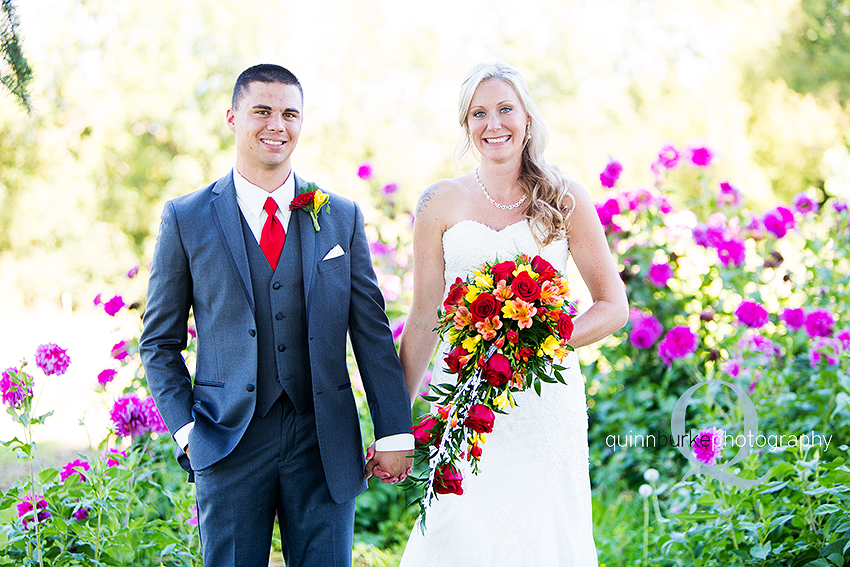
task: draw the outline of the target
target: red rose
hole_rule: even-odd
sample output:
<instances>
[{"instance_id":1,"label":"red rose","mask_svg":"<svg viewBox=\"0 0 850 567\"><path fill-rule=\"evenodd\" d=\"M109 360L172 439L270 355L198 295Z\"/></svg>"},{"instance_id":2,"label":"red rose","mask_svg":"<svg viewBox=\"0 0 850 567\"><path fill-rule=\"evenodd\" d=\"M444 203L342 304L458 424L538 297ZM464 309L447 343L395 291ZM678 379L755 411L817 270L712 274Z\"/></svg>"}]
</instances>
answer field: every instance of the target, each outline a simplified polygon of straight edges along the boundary
<instances>
[{"instance_id":1,"label":"red rose","mask_svg":"<svg viewBox=\"0 0 850 567\"><path fill-rule=\"evenodd\" d=\"M479 460L483 452L481 448L478 444L476 444L469 448L469 459L474 458L477 460Z\"/></svg>"},{"instance_id":2,"label":"red rose","mask_svg":"<svg viewBox=\"0 0 850 567\"><path fill-rule=\"evenodd\" d=\"M513 276L513 272L516 268L516 263L512 261L504 261L506 262L497 263L491 267L496 283L503 280L510 282Z\"/></svg>"},{"instance_id":3,"label":"red rose","mask_svg":"<svg viewBox=\"0 0 850 567\"><path fill-rule=\"evenodd\" d=\"M512 371L510 360L501 353L495 353L490 357L482 371L482 377L488 381L492 386L500 386L506 383L510 378Z\"/></svg>"},{"instance_id":4,"label":"red rose","mask_svg":"<svg viewBox=\"0 0 850 567\"><path fill-rule=\"evenodd\" d=\"M491 293L482 293L475 299L469 307L474 322L480 322L490 318L499 314L501 307L500 303Z\"/></svg>"},{"instance_id":5,"label":"red rose","mask_svg":"<svg viewBox=\"0 0 850 567\"><path fill-rule=\"evenodd\" d=\"M465 426L479 433L488 433L492 432L495 415L493 411L488 407L482 404L473 404L470 408L467 416L464 421Z\"/></svg>"},{"instance_id":6,"label":"red rose","mask_svg":"<svg viewBox=\"0 0 850 567\"><path fill-rule=\"evenodd\" d=\"M564 340L568 340L571 338L574 328L574 324L572 319L570 315L566 313L561 313L558 321L557 328L558 335Z\"/></svg>"},{"instance_id":7,"label":"red rose","mask_svg":"<svg viewBox=\"0 0 850 567\"><path fill-rule=\"evenodd\" d=\"M538 255L533 258L531 264L532 268L538 275L538 282L544 282L550 280L556 273L556 271L550 263Z\"/></svg>"},{"instance_id":8,"label":"red rose","mask_svg":"<svg viewBox=\"0 0 850 567\"><path fill-rule=\"evenodd\" d=\"M516 331L512 330L508 330L506 334L507 340L513 344L514 344L518 343L519 337Z\"/></svg>"},{"instance_id":9,"label":"red rose","mask_svg":"<svg viewBox=\"0 0 850 567\"><path fill-rule=\"evenodd\" d=\"M518 298L526 302L530 303L540 298L541 296L541 291L537 282L532 279L528 272L521 272L513 281L511 284L511 289Z\"/></svg>"},{"instance_id":10,"label":"red rose","mask_svg":"<svg viewBox=\"0 0 850 567\"><path fill-rule=\"evenodd\" d=\"M462 358L469 356L469 353L461 346L456 346L444 359L451 374L452 373L459 373L463 365Z\"/></svg>"},{"instance_id":11,"label":"red rose","mask_svg":"<svg viewBox=\"0 0 850 567\"><path fill-rule=\"evenodd\" d=\"M302 209L313 204L314 196L316 191L309 191L311 192L302 193L296 196L291 202L289 206L290 210Z\"/></svg>"},{"instance_id":12,"label":"red rose","mask_svg":"<svg viewBox=\"0 0 850 567\"><path fill-rule=\"evenodd\" d=\"M456 280L451 286L446 298L443 303L445 309L448 310L453 307L457 307L460 303L462 297L466 294L467 288L465 282L458 276Z\"/></svg>"},{"instance_id":13,"label":"red rose","mask_svg":"<svg viewBox=\"0 0 850 567\"><path fill-rule=\"evenodd\" d=\"M427 445L433 439L431 438L439 439L439 431L433 433L429 432L441 423L430 416L425 416L420 422L419 424L413 426L411 429L413 435L417 446Z\"/></svg>"},{"instance_id":14,"label":"red rose","mask_svg":"<svg viewBox=\"0 0 850 567\"><path fill-rule=\"evenodd\" d=\"M439 494L454 494L463 495L462 481L463 479L461 473L452 465L447 464L438 468L435 475L435 491Z\"/></svg>"}]
</instances>

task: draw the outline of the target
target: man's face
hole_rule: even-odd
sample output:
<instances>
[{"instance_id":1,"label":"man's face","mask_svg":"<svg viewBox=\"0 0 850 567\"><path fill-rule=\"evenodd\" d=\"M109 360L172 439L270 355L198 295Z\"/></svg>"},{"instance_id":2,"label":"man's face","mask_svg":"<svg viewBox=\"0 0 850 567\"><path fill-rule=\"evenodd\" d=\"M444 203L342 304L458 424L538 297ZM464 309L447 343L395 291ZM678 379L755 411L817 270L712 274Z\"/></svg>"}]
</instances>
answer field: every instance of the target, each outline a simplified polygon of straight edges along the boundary
<instances>
[{"instance_id":1,"label":"man's face","mask_svg":"<svg viewBox=\"0 0 850 567\"><path fill-rule=\"evenodd\" d=\"M250 179L253 175L278 170L290 171L290 157L296 146L299 138L302 122L302 105L301 92L297 86L280 83L251 82L243 92L237 102L237 107L227 110L227 122L230 129L235 133L237 153L237 167L240 173Z\"/></svg>"}]
</instances>

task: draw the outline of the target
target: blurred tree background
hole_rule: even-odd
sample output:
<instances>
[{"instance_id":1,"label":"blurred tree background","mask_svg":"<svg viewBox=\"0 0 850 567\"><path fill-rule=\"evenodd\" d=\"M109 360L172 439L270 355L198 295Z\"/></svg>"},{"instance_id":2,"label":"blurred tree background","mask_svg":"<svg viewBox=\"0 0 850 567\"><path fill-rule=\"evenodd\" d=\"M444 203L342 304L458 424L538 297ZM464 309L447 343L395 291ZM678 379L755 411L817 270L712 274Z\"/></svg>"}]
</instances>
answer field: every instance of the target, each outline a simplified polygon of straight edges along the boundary
<instances>
[{"instance_id":1,"label":"blurred tree background","mask_svg":"<svg viewBox=\"0 0 850 567\"><path fill-rule=\"evenodd\" d=\"M232 136L223 121L233 81L241 69L258 62L278 62L299 75L306 91L304 132L293 165L301 175L346 196L367 201L354 173L364 159L400 184L399 198L412 203L420 191L437 178L458 174L452 155L457 136L456 103L460 81L475 62L499 58L516 65L524 74L547 119L551 137L548 157L599 196L598 174L612 155L625 164L625 184L651 184L651 173L628 167L649 162L662 143L704 139L723 157L721 174L731 177L753 203L766 205L810 187L848 197L850 112L850 3L846 0L692 0L528 0L522 4L506 0L436 0L425 7L384 0L322 2L187 0L29 0L15 4L3 0L3 7L16 6L21 46L32 70L27 111L7 89L0 98L0 312L15 306L58 305L63 292L78 309L103 287L117 282L131 265L148 263L164 200L197 189L223 175L233 164Z\"/></svg>"}]
</instances>

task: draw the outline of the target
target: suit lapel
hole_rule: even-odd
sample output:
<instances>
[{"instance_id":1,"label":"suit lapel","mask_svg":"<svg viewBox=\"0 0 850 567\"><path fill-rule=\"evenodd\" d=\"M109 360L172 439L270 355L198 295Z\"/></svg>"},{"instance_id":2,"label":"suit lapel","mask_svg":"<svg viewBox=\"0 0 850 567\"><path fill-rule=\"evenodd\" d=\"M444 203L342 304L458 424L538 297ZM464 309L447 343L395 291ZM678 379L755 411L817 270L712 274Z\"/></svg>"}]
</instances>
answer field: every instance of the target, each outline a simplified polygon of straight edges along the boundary
<instances>
[{"instance_id":1,"label":"suit lapel","mask_svg":"<svg viewBox=\"0 0 850 567\"><path fill-rule=\"evenodd\" d=\"M255 309L247 251L241 225L239 205L238 206L232 172L217 181L212 190L214 195L211 202L212 214L215 224L228 255L228 260L238 276L241 285L253 314Z\"/></svg>"},{"instance_id":2,"label":"suit lapel","mask_svg":"<svg viewBox=\"0 0 850 567\"><path fill-rule=\"evenodd\" d=\"M301 241L301 250L302 272L304 284L304 295L308 318L310 307L309 296L314 275L317 263L315 258L317 233L314 229L312 223L304 216L309 214L301 210L293 210L292 214L297 215ZM300 193L304 180L297 176L295 178L295 191L296 195Z\"/></svg>"}]
</instances>

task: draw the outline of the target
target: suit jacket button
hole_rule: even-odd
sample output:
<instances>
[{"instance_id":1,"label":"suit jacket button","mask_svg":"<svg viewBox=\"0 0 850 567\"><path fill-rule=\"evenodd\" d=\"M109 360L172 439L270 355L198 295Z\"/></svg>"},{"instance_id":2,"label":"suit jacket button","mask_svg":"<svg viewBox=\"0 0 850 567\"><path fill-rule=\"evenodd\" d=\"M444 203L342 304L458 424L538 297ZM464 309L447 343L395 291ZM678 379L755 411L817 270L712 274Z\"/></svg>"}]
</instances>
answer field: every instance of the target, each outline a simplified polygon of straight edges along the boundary
<instances>
[{"instance_id":1,"label":"suit jacket button","mask_svg":"<svg viewBox=\"0 0 850 567\"><path fill-rule=\"evenodd\" d=\"M253 329L250 329L248 332L248 333L251 337L255 337L256 333L257 332Z\"/></svg>"},{"instance_id":2,"label":"suit jacket button","mask_svg":"<svg viewBox=\"0 0 850 567\"><path fill-rule=\"evenodd\" d=\"M280 321L280 320L284 319L284 315L281 313L277 313L275 317L276 319L276 320Z\"/></svg>"},{"instance_id":3,"label":"suit jacket button","mask_svg":"<svg viewBox=\"0 0 850 567\"><path fill-rule=\"evenodd\" d=\"M253 384L248 384L246 387L246 391L251 392L253 392L255 388Z\"/></svg>"},{"instance_id":4,"label":"suit jacket button","mask_svg":"<svg viewBox=\"0 0 850 567\"><path fill-rule=\"evenodd\" d=\"M273 289L276 290L280 289L281 285L279 282L275 282L272 286Z\"/></svg>"},{"instance_id":5,"label":"suit jacket button","mask_svg":"<svg viewBox=\"0 0 850 567\"><path fill-rule=\"evenodd\" d=\"M280 352L284 352L286 349L285 345L281 344L278 347L278 351Z\"/></svg>"}]
</instances>

